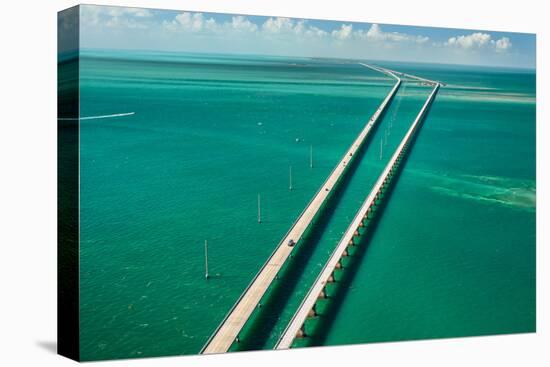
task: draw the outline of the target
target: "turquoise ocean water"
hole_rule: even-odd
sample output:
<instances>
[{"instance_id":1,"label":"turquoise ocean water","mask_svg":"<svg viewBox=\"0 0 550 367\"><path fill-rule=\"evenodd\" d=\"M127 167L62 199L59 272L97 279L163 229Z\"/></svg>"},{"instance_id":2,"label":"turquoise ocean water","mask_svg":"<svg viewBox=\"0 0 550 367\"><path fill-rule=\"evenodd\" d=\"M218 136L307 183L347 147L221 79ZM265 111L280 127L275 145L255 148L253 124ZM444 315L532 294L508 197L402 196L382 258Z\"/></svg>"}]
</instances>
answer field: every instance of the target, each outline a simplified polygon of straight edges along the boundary
<instances>
[{"instance_id":1,"label":"turquoise ocean water","mask_svg":"<svg viewBox=\"0 0 550 367\"><path fill-rule=\"evenodd\" d=\"M157 53L127 51L85 50L81 52L81 117L133 112L130 116L81 121L81 350L85 360L197 353L391 88L394 80L350 61L324 59ZM338 286L339 301L329 305L315 323L315 333L298 345L323 345L535 331L535 74L527 71L431 65L379 63L385 66L444 81L448 85L440 91L375 229L354 258L356 264ZM269 293L261 310L255 313L234 350L271 349L429 93L428 87L404 84L353 169L297 251L278 284ZM208 240L211 279L204 279L204 240ZM262 224L257 223L257 194L262 200ZM293 191L289 190L289 166L293 173ZM314 168L308 167L312 145Z\"/></svg>"}]
</instances>

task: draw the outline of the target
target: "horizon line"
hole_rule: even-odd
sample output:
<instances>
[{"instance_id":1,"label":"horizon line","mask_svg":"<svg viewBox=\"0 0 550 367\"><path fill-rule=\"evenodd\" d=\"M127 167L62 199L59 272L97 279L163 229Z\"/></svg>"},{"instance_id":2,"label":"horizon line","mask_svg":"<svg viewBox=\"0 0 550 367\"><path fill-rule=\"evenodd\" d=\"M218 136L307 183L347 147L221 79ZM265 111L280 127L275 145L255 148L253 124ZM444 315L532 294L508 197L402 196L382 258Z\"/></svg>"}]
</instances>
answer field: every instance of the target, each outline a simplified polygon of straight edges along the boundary
<instances>
[{"instance_id":1,"label":"horizon line","mask_svg":"<svg viewBox=\"0 0 550 367\"><path fill-rule=\"evenodd\" d=\"M357 61L394 62L411 63L425 65L459 66L482 67L500 69L532 71L536 73L537 68L536 63L533 67L527 66L508 66L489 64L457 63L425 62L420 61L398 60L367 58L358 58L326 56L300 56L276 54L251 53L247 52L218 52L196 51L168 50L140 48L106 48L84 47L78 49L79 53L81 50L114 51L157 52L162 53L185 54L219 55L238 56L250 56L273 57L281 57L301 59L329 59L351 61ZM75 50L63 52L57 54L68 54L75 51Z\"/></svg>"}]
</instances>

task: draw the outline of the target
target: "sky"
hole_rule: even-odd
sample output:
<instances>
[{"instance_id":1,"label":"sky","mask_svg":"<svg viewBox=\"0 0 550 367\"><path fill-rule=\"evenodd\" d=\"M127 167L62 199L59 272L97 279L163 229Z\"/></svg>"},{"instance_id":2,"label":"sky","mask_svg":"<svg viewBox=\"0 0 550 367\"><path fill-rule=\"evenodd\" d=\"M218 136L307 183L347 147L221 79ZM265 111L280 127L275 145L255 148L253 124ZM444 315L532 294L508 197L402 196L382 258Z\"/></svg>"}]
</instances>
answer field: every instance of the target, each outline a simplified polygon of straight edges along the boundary
<instances>
[{"instance_id":1,"label":"sky","mask_svg":"<svg viewBox=\"0 0 550 367\"><path fill-rule=\"evenodd\" d=\"M271 55L305 57L325 57L345 59L358 59L494 66L525 68L535 68L536 59L534 34L471 30L318 20L164 10L86 5L80 7L80 48L124 49L189 52ZM60 26L64 19L60 15Z\"/></svg>"}]
</instances>

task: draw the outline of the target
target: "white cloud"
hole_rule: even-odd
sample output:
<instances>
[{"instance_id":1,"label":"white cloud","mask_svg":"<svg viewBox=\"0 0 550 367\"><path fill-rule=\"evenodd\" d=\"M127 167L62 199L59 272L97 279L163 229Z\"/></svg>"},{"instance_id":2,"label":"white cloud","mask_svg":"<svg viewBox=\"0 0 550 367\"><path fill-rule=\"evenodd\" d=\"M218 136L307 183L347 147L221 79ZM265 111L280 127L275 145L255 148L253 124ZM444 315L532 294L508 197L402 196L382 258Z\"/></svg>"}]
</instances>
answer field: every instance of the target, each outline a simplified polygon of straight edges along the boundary
<instances>
[{"instance_id":1,"label":"white cloud","mask_svg":"<svg viewBox=\"0 0 550 367\"><path fill-rule=\"evenodd\" d=\"M252 33L257 31L258 26L250 21L245 16L233 16L230 21L222 23L216 22L216 20L211 17L206 19L203 13L196 13L184 12L175 16L173 20L169 21L165 20L162 24L164 29L172 31L180 31L196 33L205 32L224 34L228 32L235 32Z\"/></svg>"},{"instance_id":2,"label":"white cloud","mask_svg":"<svg viewBox=\"0 0 550 367\"><path fill-rule=\"evenodd\" d=\"M509 51L512 47L512 39L505 37L496 37L488 32L473 32L442 39L433 32L434 38L418 35L418 31L392 32L385 31L386 26L377 24L365 25L346 23L326 23L320 27L313 21L281 17L265 18L261 21L240 15L220 17L194 12L164 13L154 10L85 5L81 7L80 25L85 28L82 37L90 47L110 47L160 49L205 52L218 52L278 54L322 56L337 54L343 57L360 57L393 60L407 59L432 62L455 62L504 64L513 61L514 53Z\"/></svg>"},{"instance_id":3,"label":"white cloud","mask_svg":"<svg viewBox=\"0 0 550 367\"><path fill-rule=\"evenodd\" d=\"M209 31L224 34L228 32L251 33L260 33L266 36L275 36L279 37L292 36L322 37L328 33L316 27L308 25L306 20L296 20L281 17L275 18L269 18L260 26L252 22L246 16L233 16L230 21L222 22L217 22L213 18L205 19L202 13L189 13L185 12L178 15L171 21L164 21L163 25L165 29L174 31L181 30L197 32L208 30Z\"/></svg>"},{"instance_id":4,"label":"white cloud","mask_svg":"<svg viewBox=\"0 0 550 367\"><path fill-rule=\"evenodd\" d=\"M336 38L344 39L339 36L345 36L345 38L355 38L375 42L406 42L420 44L428 42L431 38L424 36L417 36L404 33L394 32L384 32L379 24L373 23L367 31L360 29L352 32L351 24L347 30L346 28L346 33L343 33L345 25L338 31L333 31L332 33Z\"/></svg>"},{"instance_id":5,"label":"white cloud","mask_svg":"<svg viewBox=\"0 0 550 367\"><path fill-rule=\"evenodd\" d=\"M340 40L344 40L348 39L352 36L353 32L353 27L350 23L350 25L342 24L340 28L340 29L332 31L332 36L337 39Z\"/></svg>"},{"instance_id":6,"label":"white cloud","mask_svg":"<svg viewBox=\"0 0 550 367\"><path fill-rule=\"evenodd\" d=\"M368 31L367 30L366 37L369 39L376 41L387 41L385 40L401 41L405 38L404 37L397 35L393 35L393 37L390 33L386 33L382 31L380 26L377 24L372 24Z\"/></svg>"},{"instance_id":7,"label":"white cloud","mask_svg":"<svg viewBox=\"0 0 550 367\"><path fill-rule=\"evenodd\" d=\"M242 16L234 16L233 18L232 16L231 27L232 29L237 31L248 32L256 32L258 28L258 26L247 19L246 17Z\"/></svg>"},{"instance_id":8,"label":"white cloud","mask_svg":"<svg viewBox=\"0 0 550 367\"><path fill-rule=\"evenodd\" d=\"M212 18L210 18L205 21L204 22L204 29L213 32L217 31L219 27L215 20Z\"/></svg>"},{"instance_id":9,"label":"white cloud","mask_svg":"<svg viewBox=\"0 0 550 367\"><path fill-rule=\"evenodd\" d=\"M97 6L84 6L82 8L80 21L83 26L94 26L99 24L101 18L100 16L103 11L103 7Z\"/></svg>"},{"instance_id":10,"label":"white cloud","mask_svg":"<svg viewBox=\"0 0 550 367\"><path fill-rule=\"evenodd\" d=\"M270 18L265 21L262 26L262 30L263 30L269 33L281 33L285 32L292 31L294 27L294 22L288 18L279 17L277 18Z\"/></svg>"},{"instance_id":11,"label":"white cloud","mask_svg":"<svg viewBox=\"0 0 550 367\"><path fill-rule=\"evenodd\" d=\"M444 46L465 50L493 50L497 52L504 52L513 46L508 37L503 37L495 41L489 33L476 32L468 35L462 35L449 38L444 44Z\"/></svg>"},{"instance_id":12,"label":"white cloud","mask_svg":"<svg viewBox=\"0 0 550 367\"><path fill-rule=\"evenodd\" d=\"M164 25L168 28L174 30L182 30L194 32L198 32L202 31L205 25L205 21L204 17L202 13L194 13L184 12L179 14L170 22L165 22ZM212 21L208 24L212 25Z\"/></svg>"},{"instance_id":13,"label":"white cloud","mask_svg":"<svg viewBox=\"0 0 550 367\"><path fill-rule=\"evenodd\" d=\"M313 26L309 26L305 31L305 34L309 36L316 37L324 37L328 35L329 34L325 31L317 27Z\"/></svg>"},{"instance_id":14,"label":"white cloud","mask_svg":"<svg viewBox=\"0 0 550 367\"><path fill-rule=\"evenodd\" d=\"M263 33L267 35L290 36L322 37L327 36L327 32L317 27L308 24L307 20L298 20L282 17L278 17L276 18L269 18L262 24L261 29Z\"/></svg>"},{"instance_id":15,"label":"white cloud","mask_svg":"<svg viewBox=\"0 0 550 367\"><path fill-rule=\"evenodd\" d=\"M322 39L330 35L335 40L342 41L363 40L381 42L409 42L421 44L427 42L430 38L422 36L416 36L395 32L384 32L378 24L373 24L368 31L354 29L352 24L341 24L339 28L329 31L310 25L307 20L299 20L283 17L270 17L260 24L254 23L244 16L233 16L230 21L220 22L211 17L207 19L203 13L183 12L176 15L170 20L165 20L159 23L163 30L178 32L185 32L198 34L205 32L226 35L230 33L241 34L254 33L267 39L287 39L291 41ZM147 9L115 7L86 6L83 19L87 25L111 27L146 28L150 25L148 18L154 18L154 14Z\"/></svg>"},{"instance_id":16,"label":"white cloud","mask_svg":"<svg viewBox=\"0 0 550 367\"><path fill-rule=\"evenodd\" d=\"M104 8L110 16L114 17L129 16L141 18L148 18L153 16L152 12L147 9L139 8L112 7ZM96 7L101 8L102 7Z\"/></svg>"},{"instance_id":17,"label":"white cloud","mask_svg":"<svg viewBox=\"0 0 550 367\"><path fill-rule=\"evenodd\" d=\"M116 16L109 19L104 23L106 27L113 28L118 28L139 29L146 29L149 25L145 23L137 21L135 19L124 16Z\"/></svg>"},{"instance_id":18,"label":"white cloud","mask_svg":"<svg viewBox=\"0 0 550 367\"><path fill-rule=\"evenodd\" d=\"M403 33L395 32L384 32L378 24L373 24L369 30L368 34L371 38L385 40L383 41L404 42L410 42L414 43L421 44L425 43L429 41L429 37L420 35L416 36Z\"/></svg>"},{"instance_id":19,"label":"white cloud","mask_svg":"<svg viewBox=\"0 0 550 367\"><path fill-rule=\"evenodd\" d=\"M477 32L469 35L463 35L449 38L445 44L449 46L455 47L459 47L464 49L481 48L489 44L491 40L491 35L484 33Z\"/></svg>"},{"instance_id":20,"label":"white cloud","mask_svg":"<svg viewBox=\"0 0 550 367\"><path fill-rule=\"evenodd\" d=\"M508 50L508 49L512 47L512 43L508 37L502 37L495 42L496 51L499 52L504 52Z\"/></svg>"},{"instance_id":21,"label":"white cloud","mask_svg":"<svg viewBox=\"0 0 550 367\"><path fill-rule=\"evenodd\" d=\"M82 7L81 18L81 23L84 27L89 26L102 26L110 28L119 28L142 29L148 28L151 24L150 18L153 18L153 13L147 9L137 8L114 7L104 6L87 5Z\"/></svg>"}]
</instances>

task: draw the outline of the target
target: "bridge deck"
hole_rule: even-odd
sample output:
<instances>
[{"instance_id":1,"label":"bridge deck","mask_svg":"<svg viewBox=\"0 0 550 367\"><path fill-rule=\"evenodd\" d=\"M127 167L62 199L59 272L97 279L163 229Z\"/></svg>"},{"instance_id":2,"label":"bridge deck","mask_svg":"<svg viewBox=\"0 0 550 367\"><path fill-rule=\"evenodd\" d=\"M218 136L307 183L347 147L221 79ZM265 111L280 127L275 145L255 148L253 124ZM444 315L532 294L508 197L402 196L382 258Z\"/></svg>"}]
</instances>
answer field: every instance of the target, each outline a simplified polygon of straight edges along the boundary
<instances>
[{"instance_id":1,"label":"bridge deck","mask_svg":"<svg viewBox=\"0 0 550 367\"><path fill-rule=\"evenodd\" d=\"M408 78L420 81L421 82L432 85L435 87L436 83L441 85L442 83L437 81L431 80L414 75L389 69L378 67L373 67L378 69L381 71L390 72L396 75L402 76L404 78Z\"/></svg>"},{"instance_id":2,"label":"bridge deck","mask_svg":"<svg viewBox=\"0 0 550 367\"><path fill-rule=\"evenodd\" d=\"M367 216L368 212L375 204L379 194L386 183L390 175L394 170L414 134L421 120L433 99L439 87L439 83L428 81L434 84L434 88L414 121L388 163L346 231L316 280L312 286L276 345L275 349L287 349L291 347L293 341L302 330L303 334L303 326L307 318L311 315L317 301L323 294L326 284L333 279L333 273L338 266L348 247L352 242L361 224ZM386 69L379 68L381 71Z\"/></svg>"},{"instance_id":3,"label":"bridge deck","mask_svg":"<svg viewBox=\"0 0 550 367\"><path fill-rule=\"evenodd\" d=\"M318 212L336 184L344 174L349 166L349 162L353 159L372 129L396 92L401 82L400 78L390 71L373 68L373 69L384 73L396 79L396 83L337 165L316 194L298 218L252 281L242 294L200 352L204 354L220 353L228 351L265 293L288 258L294 248L293 246L288 246L288 241L298 242ZM361 64L368 67L369 65Z\"/></svg>"}]
</instances>

